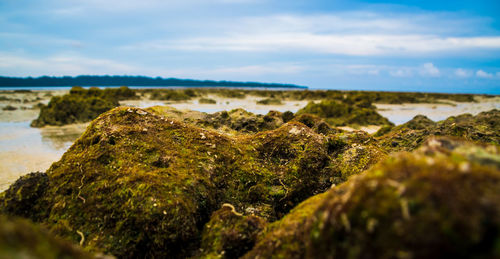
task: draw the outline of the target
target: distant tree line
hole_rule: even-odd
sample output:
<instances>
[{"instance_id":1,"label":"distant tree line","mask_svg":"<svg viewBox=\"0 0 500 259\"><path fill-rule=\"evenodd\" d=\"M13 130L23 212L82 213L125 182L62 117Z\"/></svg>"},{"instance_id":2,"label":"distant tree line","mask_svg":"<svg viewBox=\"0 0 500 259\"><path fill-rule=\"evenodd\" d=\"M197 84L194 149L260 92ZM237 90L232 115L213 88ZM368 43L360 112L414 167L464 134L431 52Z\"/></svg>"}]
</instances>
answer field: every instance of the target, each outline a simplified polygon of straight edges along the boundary
<instances>
[{"instance_id":1,"label":"distant tree line","mask_svg":"<svg viewBox=\"0 0 500 259\"><path fill-rule=\"evenodd\" d=\"M0 87L4 86L8 86L12 87L17 86L95 86L171 86L194 87L255 87L278 88L306 88L308 87L289 84L268 83L248 82L218 81L169 78L155 77L155 78L143 76L111 76L107 75L103 76L98 76L83 75L79 76L73 77L68 76L60 77L54 77L44 76L35 78L31 77L20 78L18 77L6 77L0 76Z\"/></svg>"}]
</instances>

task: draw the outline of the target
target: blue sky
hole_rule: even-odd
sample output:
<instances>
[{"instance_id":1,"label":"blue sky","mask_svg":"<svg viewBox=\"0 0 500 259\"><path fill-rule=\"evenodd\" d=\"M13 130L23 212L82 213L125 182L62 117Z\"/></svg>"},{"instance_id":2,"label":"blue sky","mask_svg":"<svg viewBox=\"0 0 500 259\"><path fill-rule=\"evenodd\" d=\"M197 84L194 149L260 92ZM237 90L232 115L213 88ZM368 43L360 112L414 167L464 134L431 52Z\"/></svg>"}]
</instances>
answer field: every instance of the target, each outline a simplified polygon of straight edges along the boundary
<instances>
[{"instance_id":1,"label":"blue sky","mask_svg":"<svg viewBox=\"0 0 500 259\"><path fill-rule=\"evenodd\" d=\"M284 1L262 0L137 0L48 0L42 1L0 0L0 75L9 76L72 75L86 74L139 75L203 79L294 83L315 88L446 92L500 93L500 1L344 1L294 0Z\"/></svg>"}]
</instances>

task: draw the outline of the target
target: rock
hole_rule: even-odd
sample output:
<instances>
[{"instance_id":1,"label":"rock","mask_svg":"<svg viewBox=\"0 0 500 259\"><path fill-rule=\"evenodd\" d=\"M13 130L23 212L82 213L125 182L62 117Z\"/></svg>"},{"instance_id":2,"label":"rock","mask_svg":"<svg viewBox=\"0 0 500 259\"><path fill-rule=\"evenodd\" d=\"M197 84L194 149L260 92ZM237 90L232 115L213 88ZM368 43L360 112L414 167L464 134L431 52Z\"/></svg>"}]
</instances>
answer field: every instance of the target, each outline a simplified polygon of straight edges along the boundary
<instances>
[{"instance_id":1,"label":"rock","mask_svg":"<svg viewBox=\"0 0 500 259\"><path fill-rule=\"evenodd\" d=\"M38 226L36 226L27 220L15 218L10 218L0 215L0 258L38 258L42 259L57 258L77 258L81 259L92 258L113 258L111 257L97 257L85 252L75 245L55 237L46 230Z\"/></svg>"},{"instance_id":2,"label":"rock","mask_svg":"<svg viewBox=\"0 0 500 259\"><path fill-rule=\"evenodd\" d=\"M462 140L446 139L431 139L420 149L412 153L402 153L391 157L362 174L352 177L346 182L320 195L313 196L301 204L285 217L269 226L259 237L254 248L246 254L244 258L268 257L289 258L396 258L403 256L410 258L440 258L461 257L494 258L499 257L498 242L500 235L500 174L498 164L484 163L483 157L490 157L489 161L498 161L500 154L497 146L479 146Z\"/></svg>"},{"instance_id":3,"label":"rock","mask_svg":"<svg viewBox=\"0 0 500 259\"><path fill-rule=\"evenodd\" d=\"M500 142L500 137L498 133L500 130L500 111L495 109L487 112L483 112L475 116L470 115L461 115L454 117L450 117L445 120L435 123L424 116L419 115L408 122L393 128L385 134L381 134L377 133L376 135L380 141L380 146L389 152L404 151L410 151L415 149L422 145L430 136L450 136L459 137L470 140L498 145Z\"/></svg>"},{"instance_id":4,"label":"rock","mask_svg":"<svg viewBox=\"0 0 500 259\"><path fill-rule=\"evenodd\" d=\"M282 217L298 204L309 197L329 189L335 176L338 172L335 165L341 161L336 157L341 150L331 152L327 135L317 133L312 129L299 122L291 121L273 130L259 132L253 135L227 135L216 131L204 129L173 119L165 120L165 114L156 108L146 110L122 107L114 109L101 115L91 123L85 132L47 172L48 185L44 193L22 210L10 210L10 215L17 215L30 210L41 210L35 220L49 227L52 233L78 244L85 236L84 248L90 251L102 251L121 257L186 257L198 250L204 225L208 222L212 213L224 203L231 203L239 212L251 207L253 216L272 222ZM346 142L364 145L372 145L363 133L352 133L346 137ZM281 114L276 112L268 115L274 119L281 120ZM24 206L21 200L13 200L15 206ZM235 111L226 115L231 117L243 112ZM227 116L221 113L220 118Z\"/></svg>"},{"instance_id":5,"label":"rock","mask_svg":"<svg viewBox=\"0 0 500 259\"><path fill-rule=\"evenodd\" d=\"M203 251L202 254L195 256L201 258L211 258L215 257L220 258L237 258L243 255L253 247L258 234L262 231L266 224L265 220L254 215L244 216L236 212L234 207L228 204L224 204L221 209L214 212L211 217L209 222L205 224L202 236L201 250Z\"/></svg>"},{"instance_id":6,"label":"rock","mask_svg":"<svg viewBox=\"0 0 500 259\"><path fill-rule=\"evenodd\" d=\"M39 214L44 214L43 210L45 210L44 206L44 202L40 201L49 187L49 181L48 177L45 173L35 172L22 176L7 189L0 198L0 212L32 219L32 220L36 221L42 216Z\"/></svg>"}]
</instances>

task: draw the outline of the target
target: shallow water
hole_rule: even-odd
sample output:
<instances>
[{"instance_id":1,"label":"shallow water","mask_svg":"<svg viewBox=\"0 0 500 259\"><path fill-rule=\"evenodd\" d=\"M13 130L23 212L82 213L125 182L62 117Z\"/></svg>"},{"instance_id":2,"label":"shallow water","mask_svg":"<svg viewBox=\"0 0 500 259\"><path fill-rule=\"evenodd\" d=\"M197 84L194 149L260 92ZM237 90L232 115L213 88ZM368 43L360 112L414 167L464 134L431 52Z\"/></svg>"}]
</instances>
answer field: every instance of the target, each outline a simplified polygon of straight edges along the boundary
<instances>
[{"instance_id":1,"label":"shallow water","mask_svg":"<svg viewBox=\"0 0 500 259\"><path fill-rule=\"evenodd\" d=\"M30 121L23 122L0 122L0 191L5 190L9 184L16 180L20 176L27 173L35 171L43 171L49 168L52 162L59 160L61 156L65 151L82 132L68 130L61 134L59 130L30 128Z\"/></svg>"}]
</instances>

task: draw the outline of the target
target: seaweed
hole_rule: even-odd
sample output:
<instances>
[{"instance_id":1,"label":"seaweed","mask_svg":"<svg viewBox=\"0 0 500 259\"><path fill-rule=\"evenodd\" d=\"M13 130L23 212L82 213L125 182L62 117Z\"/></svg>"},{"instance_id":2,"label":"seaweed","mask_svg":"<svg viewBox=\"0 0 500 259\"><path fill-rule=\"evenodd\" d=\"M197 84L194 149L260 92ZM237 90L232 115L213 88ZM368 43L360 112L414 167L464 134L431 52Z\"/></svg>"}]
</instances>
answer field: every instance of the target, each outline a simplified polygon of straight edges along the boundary
<instances>
[{"instance_id":1,"label":"seaweed","mask_svg":"<svg viewBox=\"0 0 500 259\"><path fill-rule=\"evenodd\" d=\"M254 248L242 258L400 258L442 258L446 257L475 258L491 258L499 256L498 243L500 236L500 176L498 163L484 164L484 158L488 157L492 161L500 161L499 149L495 146L476 145L462 140L445 138L432 138L420 149L412 153L402 153L392 156L376 166L323 194L314 196L303 202L282 219L273 223L260 234Z\"/></svg>"},{"instance_id":2,"label":"seaweed","mask_svg":"<svg viewBox=\"0 0 500 259\"><path fill-rule=\"evenodd\" d=\"M86 253L75 245L55 237L46 230L40 227L35 225L27 220L18 218L10 218L0 214L0 258L38 258L42 259L61 258L77 258L82 259L99 257Z\"/></svg>"},{"instance_id":3,"label":"seaweed","mask_svg":"<svg viewBox=\"0 0 500 259\"><path fill-rule=\"evenodd\" d=\"M372 104L358 106L358 104L353 104L348 102L349 99L341 101L328 99L330 100L324 100L318 103L311 102L307 104L307 106L301 109L296 113L297 115L306 114L313 114L325 119L326 122L333 126L358 125L393 125L387 119L376 112L375 108L370 105Z\"/></svg>"},{"instance_id":4,"label":"seaweed","mask_svg":"<svg viewBox=\"0 0 500 259\"><path fill-rule=\"evenodd\" d=\"M45 173L38 172L25 175L21 177L8 188L0 199L0 212L19 216L29 218L34 221L36 221L43 217L44 203L38 201L42 198L49 186L48 176Z\"/></svg>"},{"instance_id":5,"label":"seaweed","mask_svg":"<svg viewBox=\"0 0 500 259\"><path fill-rule=\"evenodd\" d=\"M194 91L191 89L170 89L164 90L166 89L163 89L159 90L153 90L151 96L150 94L150 99L153 100L159 100L178 101L184 101L192 99L195 95Z\"/></svg>"},{"instance_id":6,"label":"seaweed","mask_svg":"<svg viewBox=\"0 0 500 259\"><path fill-rule=\"evenodd\" d=\"M100 114L120 105L119 104L119 100L136 98L135 91L123 86L119 88L108 88L104 90L94 87L92 87L87 90L81 87L73 87L67 95L52 97L48 105L41 106L39 117L30 123L32 127L42 127L46 125L54 125L59 126L67 124L90 121L94 119Z\"/></svg>"},{"instance_id":7,"label":"seaweed","mask_svg":"<svg viewBox=\"0 0 500 259\"><path fill-rule=\"evenodd\" d=\"M266 224L265 220L257 216L251 215L245 216L237 212L232 204L223 204L221 209L214 212L211 217L209 222L205 225L202 234L202 239L201 244L200 253L194 257L199 258L238 258L246 253L254 246L257 236L264 228Z\"/></svg>"},{"instance_id":8,"label":"seaweed","mask_svg":"<svg viewBox=\"0 0 500 259\"><path fill-rule=\"evenodd\" d=\"M276 98L267 98L265 99L259 100L256 102L257 104L266 105L281 105L283 104L281 100Z\"/></svg>"},{"instance_id":9,"label":"seaweed","mask_svg":"<svg viewBox=\"0 0 500 259\"><path fill-rule=\"evenodd\" d=\"M376 134L380 142L380 146L389 152L402 151L410 151L417 148L431 136L451 136L460 137L468 140L499 145L500 139L498 132L500 132L500 111L495 109L490 111L480 113L475 116L468 114L450 117L445 120L436 123L422 115L418 115L408 122L404 124L395 127L383 134L380 132Z\"/></svg>"},{"instance_id":10,"label":"seaweed","mask_svg":"<svg viewBox=\"0 0 500 259\"><path fill-rule=\"evenodd\" d=\"M420 115L405 125L390 128L388 133L375 137L361 131L346 132L330 126L323 118L307 113L297 115L272 111L265 115L256 115L241 109L210 114L156 106L146 109L118 107L99 115L88 127L86 131L46 173L35 173L21 178L0 196L0 211L8 215L27 217L49 228L52 234L81 245L86 251L109 253L121 258L152 257L184 258L285 257L297 258L340 257L394 257L401 256L424 257L474 255L495 255L499 227L500 159L498 144L499 111L495 110L477 115L461 115L436 123ZM96 89L85 93L77 87L71 95L100 95ZM394 151L420 148L415 152L389 155ZM465 140L483 141L494 145L472 143ZM456 138L436 138L431 135L448 135ZM355 104L362 100L341 97ZM342 107L351 105L334 101ZM405 140L401 145L391 143ZM444 249L434 249L436 244Z\"/></svg>"},{"instance_id":11,"label":"seaweed","mask_svg":"<svg viewBox=\"0 0 500 259\"><path fill-rule=\"evenodd\" d=\"M238 135L232 136L194 126L164 116L163 110L156 107L145 109L119 107L101 115L89 125L86 131L47 172L48 186L42 196L29 203L33 207L41 210L34 219L49 227L53 233L73 242L78 242L85 236L84 249L94 252L102 251L121 257L184 257L192 255L200 247L204 227L214 210L225 203L233 204L237 211L252 214L268 221L279 219L299 203L311 196L325 191L331 186L335 171L332 165L337 161L333 152L329 153L328 138L299 122L291 121L272 130L259 132L253 135ZM273 112L261 118L270 123L275 119L281 121L281 113ZM245 111L235 111L219 117L245 116ZM23 205L22 200L11 200L16 205ZM16 210L10 210L9 214L16 215L21 214Z\"/></svg>"},{"instance_id":12,"label":"seaweed","mask_svg":"<svg viewBox=\"0 0 500 259\"><path fill-rule=\"evenodd\" d=\"M215 104L218 103L214 100L209 98L200 98L198 101L198 103L203 104Z\"/></svg>"}]
</instances>

